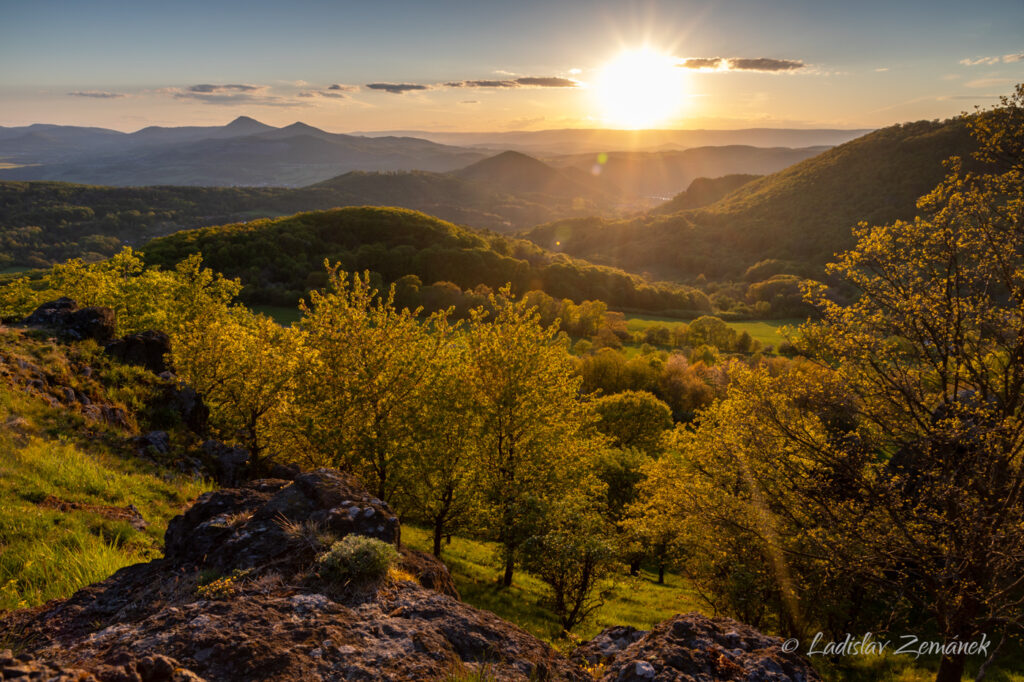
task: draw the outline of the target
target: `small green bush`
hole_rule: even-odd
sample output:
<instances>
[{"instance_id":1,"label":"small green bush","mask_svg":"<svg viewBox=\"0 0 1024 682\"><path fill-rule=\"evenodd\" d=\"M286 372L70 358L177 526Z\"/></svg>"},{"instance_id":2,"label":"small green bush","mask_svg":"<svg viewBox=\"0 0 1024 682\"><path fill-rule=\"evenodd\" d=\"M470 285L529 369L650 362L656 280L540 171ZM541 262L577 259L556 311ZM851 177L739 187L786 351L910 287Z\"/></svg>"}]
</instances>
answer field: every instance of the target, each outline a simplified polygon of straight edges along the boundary
<instances>
[{"instance_id":1,"label":"small green bush","mask_svg":"<svg viewBox=\"0 0 1024 682\"><path fill-rule=\"evenodd\" d=\"M334 543L329 550L318 556L316 563L317 573L323 578L339 585L361 586L379 582L386 576L391 566L398 558L398 553L393 545L374 538L356 535L349 535Z\"/></svg>"}]
</instances>

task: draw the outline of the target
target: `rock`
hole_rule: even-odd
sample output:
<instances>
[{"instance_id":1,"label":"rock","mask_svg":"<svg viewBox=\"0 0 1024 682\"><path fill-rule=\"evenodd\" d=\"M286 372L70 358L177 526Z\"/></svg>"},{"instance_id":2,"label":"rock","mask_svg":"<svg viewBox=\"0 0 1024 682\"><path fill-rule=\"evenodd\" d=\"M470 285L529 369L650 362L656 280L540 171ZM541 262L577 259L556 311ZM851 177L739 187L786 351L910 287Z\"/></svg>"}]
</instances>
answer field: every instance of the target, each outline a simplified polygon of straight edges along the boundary
<instances>
[{"instance_id":1,"label":"rock","mask_svg":"<svg viewBox=\"0 0 1024 682\"><path fill-rule=\"evenodd\" d=\"M624 649L647 634L647 631L642 631L629 626L615 626L606 629L597 634L594 638L576 648L572 654L573 659L585 664L592 664L606 662L613 658Z\"/></svg>"},{"instance_id":2,"label":"rock","mask_svg":"<svg viewBox=\"0 0 1024 682\"><path fill-rule=\"evenodd\" d=\"M33 657L24 655L15 656L10 649L0 651L0 680L46 680L50 682L99 682L97 677L90 673L80 669L68 667L52 665L35 660Z\"/></svg>"},{"instance_id":3,"label":"rock","mask_svg":"<svg viewBox=\"0 0 1024 682\"><path fill-rule=\"evenodd\" d=\"M750 627L728 618L711 618L695 613L676 616L659 624L646 633L637 632L627 633L617 628L609 628L581 647L574 657L591 662L590 657L597 652L610 651L610 655L595 659L607 663L602 682L625 682L668 681L697 679L744 682L820 682L820 677L805 659L794 653L783 653L781 639L764 635ZM626 639L635 640L623 648L617 643Z\"/></svg>"},{"instance_id":4,"label":"rock","mask_svg":"<svg viewBox=\"0 0 1024 682\"><path fill-rule=\"evenodd\" d=\"M168 388L167 400L171 409L179 414L184 424L194 433L201 436L206 435L208 428L209 410L195 390L186 385L172 386Z\"/></svg>"},{"instance_id":5,"label":"rock","mask_svg":"<svg viewBox=\"0 0 1024 682\"><path fill-rule=\"evenodd\" d=\"M448 568L443 562L431 554L404 547L401 550L401 567L415 577L422 586L440 593L459 599L460 595Z\"/></svg>"},{"instance_id":6,"label":"rock","mask_svg":"<svg viewBox=\"0 0 1024 682\"><path fill-rule=\"evenodd\" d=\"M86 418L125 430L132 430L133 426L129 420L127 413L123 408L109 405L94 404L82 405L82 413Z\"/></svg>"},{"instance_id":7,"label":"rock","mask_svg":"<svg viewBox=\"0 0 1024 682\"><path fill-rule=\"evenodd\" d=\"M43 304L24 320L25 325L52 329L61 337L68 340L76 340L93 339L103 344L113 338L116 327L114 311L103 307L95 307L78 308L77 304L71 299L64 297Z\"/></svg>"},{"instance_id":8,"label":"rock","mask_svg":"<svg viewBox=\"0 0 1024 682\"><path fill-rule=\"evenodd\" d=\"M167 371L166 355L170 350L170 340L166 333L150 330L128 335L107 343L105 347L105 353L122 362L144 367L157 375Z\"/></svg>"},{"instance_id":9,"label":"rock","mask_svg":"<svg viewBox=\"0 0 1024 682\"><path fill-rule=\"evenodd\" d=\"M151 448L158 454L167 454L170 449L170 441L169 434L165 431L152 431L135 439L135 443L139 449L145 452Z\"/></svg>"},{"instance_id":10,"label":"rock","mask_svg":"<svg viewBox=\"0 0 1024 682\"><path fill-rule=\"evenodd\" d=\"M287 520L295 522L310 521L339 537L352 533L373 537L391 543L397 542L399 532L397 516L381 507L375 508L375 519L351 519L340 505L342 500L358 500L363 507L370 507L370 496L344 475L331 470L321 469L299 475L291 482L274 479L259 480L238 488L204 494L184 515L172 518L165 536L165 556L176 563L191 563L223 570L248 569L280 560L285 567L292 561L300 561L304 558L292 548L281 522Z\"/></svg>"},{"instance_id":11,"label":"rock","mask_svg":"<svg viewBox=\"0 0 1024 682\"><path fill-rule=\"evenodd\" d=\"M232 486L239 485L248 478L246 474L248 470L250 458L250 453L245 449L231 446L215 440L207 440L202 445L203 451L218 483L224 486Z\"/></svg>"},{"instance_id":12,"label":"rock","mask_svg":"<svg viewBox=\"0 0 1024 682\"><path fill-rule=\"evenodd\" d=\"M33 657L49 666L80 666L100 680L194 680L224 681L270 679L286 682L329 680L424 680L483 673L493 680L590 680L586 673L524 630L448 596L399 578L369 592L340 595L323 584L309 570L315 556L304 552L281 530L282 521L317 523L337 534L356 531L394 543L400 530L393 514L347 476L327 469L299 474L294 481L266 480L205 494L184 514L169 523L164 558L122 569L106 581L81 590L66 601L0 615L0 631L16 632ZM227 588L214 595L196 589L200 571L222 575ZM334 518L339 509L373 510L373 518L364 524L365 510L355 520ZM418 557L420 566L436 562L432 557Z\"/></svg>"}]
</instances>

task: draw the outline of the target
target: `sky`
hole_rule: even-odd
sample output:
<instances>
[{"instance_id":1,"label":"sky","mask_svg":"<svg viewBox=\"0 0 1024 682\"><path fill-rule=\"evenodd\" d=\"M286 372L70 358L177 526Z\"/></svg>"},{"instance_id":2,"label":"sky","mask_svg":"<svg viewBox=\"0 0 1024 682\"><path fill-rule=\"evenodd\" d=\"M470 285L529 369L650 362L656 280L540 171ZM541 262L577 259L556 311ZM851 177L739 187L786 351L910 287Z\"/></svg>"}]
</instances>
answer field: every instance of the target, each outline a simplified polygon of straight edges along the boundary
<instances>
[{"instance_id":1,"label":"sky","mask_svg":"<svg viewBox=\"0 0 1024 682\"><path fill-rule=\"evenodd\" d=\"M0 0L0 127L45 123L99 126L129 131L152 125L222 125L243 114L276 126L301 121L335 132L396 130L493 131L569 128L872 128L910 120L944 118L994 103L1024 79L1024 0L960 2L791 0L681 0L658 2L583 0L428 1L420 0L199 2Z\"/></svg>"}]
</instances>

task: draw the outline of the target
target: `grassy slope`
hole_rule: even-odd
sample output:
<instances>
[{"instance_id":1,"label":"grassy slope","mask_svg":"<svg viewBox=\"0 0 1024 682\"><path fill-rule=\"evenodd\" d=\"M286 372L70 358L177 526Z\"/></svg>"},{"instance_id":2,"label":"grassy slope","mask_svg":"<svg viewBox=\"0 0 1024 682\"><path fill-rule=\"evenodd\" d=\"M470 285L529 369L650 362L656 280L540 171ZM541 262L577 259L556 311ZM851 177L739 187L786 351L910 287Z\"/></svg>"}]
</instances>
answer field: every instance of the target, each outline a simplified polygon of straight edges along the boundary
<instances>
[{"instance_id":1,"label":"grassy slope","mask_svg":"<svg viewBox=\"0 0 1024 682\"><path fill-rule=\"evenodd\" d=\"M125 438L131 436L112 428L86 422L80 414L62 407L53 407L0 378L0 610L38 605L50 599L67 597L82 586L104 579L119 568L161 555L166 523L209 486L203 482L171 475L133 456ZM44 342L31 342L12 332L0 332L0 353L7 358L27 360L58 376L66 369L63 350ZM120 380L121 386L106 393L104 401L130 409L140 395L129 387L141 370L106 365L97 356L97 375ZM149 525L142 531L134 529L127 521L110 518L115 514L94 507L123 508L133 504ZM95 508L60 511L43 502L50 498Z\"/></svg>"},{"instance_id":2,"label":"grassy slope","mask_svg":"<svg viewBox=\"0 0 1024 682\"><path fill-rule=\"evenodd\" d=\"M449 567L463 600L472 605L492 612L523 627L538 637L557 644L561 634L561 629L554 614L542 604L546 587L540 580L522 570L517 571L512 588L502 589L498 581L500 576L495 544L455 536L451 544L443 546L442 558ZM667 574L665 585L657 586L655 574L643 570L639 578L617 577L613 595L594 617L572 634L586 640L607 626L629 624L639 628L647 628L677 613L700 610L698 599L676 574ZM428 530L407 524L402 527L402 541L412 548L430 552L432 539Z\"/></svg>"}]
</instances>

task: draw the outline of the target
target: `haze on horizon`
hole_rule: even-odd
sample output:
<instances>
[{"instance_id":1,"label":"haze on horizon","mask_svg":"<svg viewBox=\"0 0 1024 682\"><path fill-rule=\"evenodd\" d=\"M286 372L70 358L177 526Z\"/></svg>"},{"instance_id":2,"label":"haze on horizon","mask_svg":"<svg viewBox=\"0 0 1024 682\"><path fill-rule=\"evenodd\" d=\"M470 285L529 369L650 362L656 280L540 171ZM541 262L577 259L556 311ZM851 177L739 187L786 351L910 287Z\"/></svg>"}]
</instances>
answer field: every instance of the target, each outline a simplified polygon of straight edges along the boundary
<instances>
[{"instance_id":1,"label":"haze on horizon","mask_svg":"<svg viewBox=\"0 0 1024 682\"><path fill-rule=\"evenodd\" d=\"M243 3L186 1L162 5L107 1L85 3L0 0L0 126L46 123L101 126L130 132L151 125L222 125L242 114L279 127L298 120L332 131L381 130L494 131L569 128L873 128L900 121L941 118L990 104L1024 78L1024 2L999 0L980 7L951 2L853 3L738 0L628 3L605 1L491 3L398 1L374 4L304 0L290 5L261 1Z\"/></svg>"}]
</instances>

